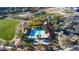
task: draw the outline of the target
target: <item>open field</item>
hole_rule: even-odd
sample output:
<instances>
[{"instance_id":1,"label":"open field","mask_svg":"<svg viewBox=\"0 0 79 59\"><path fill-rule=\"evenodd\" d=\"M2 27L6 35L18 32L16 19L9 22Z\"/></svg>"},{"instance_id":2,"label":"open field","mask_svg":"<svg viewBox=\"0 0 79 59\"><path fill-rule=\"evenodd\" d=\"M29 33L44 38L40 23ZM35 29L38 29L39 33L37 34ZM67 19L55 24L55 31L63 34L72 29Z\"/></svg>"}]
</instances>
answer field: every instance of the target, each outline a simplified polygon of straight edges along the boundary
<instances>
[{"instance_id":1,"label":"open field","mask_svg":"<svg viewBox=\"0 0 79 59\"><path fill-rule=\"evenodd\" d=\"M0 38L4 39L5 40L10 40L14 37L15 31L16 26L19 22L13 19L1 19L0 22Z\"/></svg>"}]
</instances>

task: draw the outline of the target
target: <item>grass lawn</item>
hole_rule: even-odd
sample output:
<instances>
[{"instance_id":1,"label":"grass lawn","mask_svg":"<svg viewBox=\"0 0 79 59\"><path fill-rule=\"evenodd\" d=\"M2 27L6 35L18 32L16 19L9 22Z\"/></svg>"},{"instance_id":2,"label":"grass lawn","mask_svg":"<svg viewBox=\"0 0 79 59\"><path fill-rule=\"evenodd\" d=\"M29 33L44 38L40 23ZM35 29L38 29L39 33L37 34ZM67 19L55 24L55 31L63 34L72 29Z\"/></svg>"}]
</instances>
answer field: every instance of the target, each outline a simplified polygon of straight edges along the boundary
<instances>
[{"instance_id":1,"label":"grass lawn","mask_svg":"<svg viewBox=\"0 0 79 59\"><path fill-rule=\"evenodd\" d=\"M10 40L14 37L15 31L16 26L19 22L13 19L0 19L0 38L1 38L8 41Z\"/></svg>"},{"instance_id":2,"label":"grass lawn","mask_svg":"<svg viewBox=\"0 0 79 59\"><path fill-rule=\"evenodd\" d=\"M73 13L75 12L73 11L62 11L68 14Z\"/></svg>"},{"instance_id":3,"label":"grass lawn","mask_svg":"<svg viewBox=\"0 0 79 59\"><path fill-rule=\"evenodd\" d=\"M27 42L23 42L23 45L32 45L32 41L25 41Z\"/></svg>"}]
</instances>

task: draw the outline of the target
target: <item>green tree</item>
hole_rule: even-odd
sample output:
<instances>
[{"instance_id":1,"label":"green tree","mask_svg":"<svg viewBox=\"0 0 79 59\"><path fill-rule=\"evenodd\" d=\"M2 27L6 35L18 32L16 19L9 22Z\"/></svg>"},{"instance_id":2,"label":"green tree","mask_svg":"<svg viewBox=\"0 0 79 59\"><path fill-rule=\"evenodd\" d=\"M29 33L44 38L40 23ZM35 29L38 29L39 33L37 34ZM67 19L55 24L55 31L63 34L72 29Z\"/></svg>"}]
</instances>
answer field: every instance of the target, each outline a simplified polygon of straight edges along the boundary
<instances>
[{"instance_id":1,"label":"green tree","mask_svg":"<svg viewBox=\"0 0 79 59\"><path fill-rule=\"evenodd\" d=\"M31 26L41 26L42 25L43 17L39 16L40 17L36 17L31 19L30 20L28 25Z\"/></svg>"}]
</instances>

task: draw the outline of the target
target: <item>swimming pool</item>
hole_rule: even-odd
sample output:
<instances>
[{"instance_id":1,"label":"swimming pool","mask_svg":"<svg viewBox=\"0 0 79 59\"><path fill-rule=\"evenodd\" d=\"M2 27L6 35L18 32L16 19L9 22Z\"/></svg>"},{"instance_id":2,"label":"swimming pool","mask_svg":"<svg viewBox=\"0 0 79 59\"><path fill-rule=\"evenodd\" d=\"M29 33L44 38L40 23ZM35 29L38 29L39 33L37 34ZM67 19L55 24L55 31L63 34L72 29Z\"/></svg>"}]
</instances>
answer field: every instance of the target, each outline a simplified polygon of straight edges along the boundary
<instances>
[{"instance_id":1,"label":"swimming pool","mask_svg":"<svg viewBox=\"0 0 79 59\"><path fill-rule=\"evenodd\" d=\"M34 37L34 36L40 34L38 35L42 35L44 32L44 30L39 28L34 28L32 29L31 30L29 36Z\"/></svg>"},{"instance_id":2,"label":"swimming pool","mask_svg":"<svg viewBox=\"0 0 79 59\"><path fill-rule=\"evenodd\" d=\"M49 42L45 36L46 35L44 29L36 28L32 28L34 29L31 29L29 36L29 38L34 38L33 42L34 44L38 44L39 39L35 36L39 34L40 36L41 34L41 38L42 44L49 44Z\"/></svg>"},{"instance_id":3,"label":"swimming pool","mask_svg":"<svg viewBox=\"0 0 79 59\"><path fill-rule=\"evenodd\" d=\"M31 30L29 34L29 38L37 38L37 35L41 35L40 39L41 38L49 38L50 37L50 33L48 32L47 34L44 29L38 28L35 28L31 29Z\"/></svg>"}]
</instances>

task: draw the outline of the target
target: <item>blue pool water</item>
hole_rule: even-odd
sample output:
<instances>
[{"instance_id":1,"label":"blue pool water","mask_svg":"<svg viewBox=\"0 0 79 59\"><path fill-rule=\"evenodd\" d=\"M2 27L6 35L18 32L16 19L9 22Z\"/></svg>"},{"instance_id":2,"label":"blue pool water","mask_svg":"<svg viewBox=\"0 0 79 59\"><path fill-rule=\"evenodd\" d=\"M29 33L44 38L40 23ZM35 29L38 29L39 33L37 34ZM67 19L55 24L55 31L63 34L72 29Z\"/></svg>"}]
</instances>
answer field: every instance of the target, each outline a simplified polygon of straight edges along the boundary
<instances>
[{"instance_id":1,"label":"blue pool water","mask_svg":"<svg viewBox=\"0 0 79 59\"><path fill-rule=\"evenodd\" d=\"M48 43L49 41L45 38L41 38L42 41ZM34 38L33 43L37 43L37 39L35 39Z\"/></svg>"},{"instance_id":2,"label":"blue pool water","mask_svg":"<svg viewBox=\"0 0 79 59\"><path fill-rule=\"evenodd\" d=\"M36 28L32 29L29 35L30 36L35 36L36 33L42 35L44 32L44 30L39 28ZM41 38L42 42L48 43L49 41L45 38ZM38 41L38 39L34 38L33 43L37 43Z\"/></svg>"},{"instance_id":3,"label":"blue pool water","mask_svg":"<svg viewBox=\"0 0 79 59\"><path fill-rule=\"evenodd\" d=\"M38 34L43 34L44 29L43 31L43 29L35 28L36 29L32 29L29 35L30 36L35 36L36 32Z\"/></svg>"}]
</instances>

